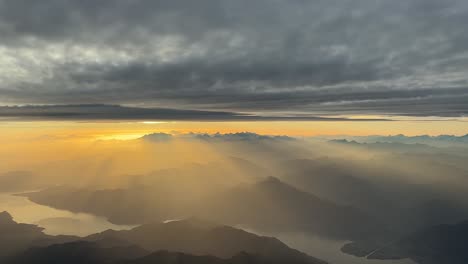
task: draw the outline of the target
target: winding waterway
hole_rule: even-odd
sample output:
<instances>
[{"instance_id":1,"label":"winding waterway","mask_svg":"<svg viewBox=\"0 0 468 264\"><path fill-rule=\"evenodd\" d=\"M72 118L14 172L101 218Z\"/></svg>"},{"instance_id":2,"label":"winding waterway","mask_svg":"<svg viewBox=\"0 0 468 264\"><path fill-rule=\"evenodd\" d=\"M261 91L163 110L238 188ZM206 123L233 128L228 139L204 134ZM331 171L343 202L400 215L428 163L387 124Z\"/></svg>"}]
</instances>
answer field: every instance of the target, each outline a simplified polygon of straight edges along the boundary
<instances>
[{"instance_id":1,"label":"winding waterway","mask_svg":"<svg viewBox=\"0 0 468 264\"><path fill-rule=\"evenodd\" d=\"M315 257L325 260L333 264L418 264L409 259L397 260L371 260L364 258L355 257L341 252L341 248L347 241L338 241L323 239L315 236L311 236L301 233L267 233L257 232L251 229L242 228L250 232L255 233L260 235L276 237L277 238L289 246Z\"/></svg>"},{"instance_id":2,"label":"winding waterway","mask_svg":"<svg viewBox=\"0 0 468 264\"><path fill-rule=\"evenodd\" d=\"M126 229L130 229L134 226L120 225L116 225L109 222L106 218L84 213L74 213L69 211L57 209L37 204L24 197L15 195L11 193L0 193L0 212L5 211L11 214L15 221L20 223L35 224L44 228L44 233L51 235L57 235L62 234L67 235L86 236L94 233L101 232L108 229L121 230Z\"/></svg>"},{"instance_id":3,"label":"winding waterway","mask_svg":"<svg viewBox=\"0 0 468 264\"><path fill-rule=\"evenodd\" d=\"M6 211L10 213L16 222L22 223L35 224L44 228L44 232L51 235L57 235L62 234L69 235L84 236L110 229L119 230L130 229L134 226L118 225L112 224L104 218L90 214L82 213L75 213L46 206L37 204L22 196L16 196L11 193L0 193L0 211ZM416 264L410 260L369 260L348 255L341 252L340 248L345 242L325 240L314 237L310 237L303 234L285 233L263 234L259 233L260 235L274 236L290 246L311 255L328 261L334 264ZM246 229L246 230L254 233L258 233L252 230Z\"/></svg>"}]
</instances>

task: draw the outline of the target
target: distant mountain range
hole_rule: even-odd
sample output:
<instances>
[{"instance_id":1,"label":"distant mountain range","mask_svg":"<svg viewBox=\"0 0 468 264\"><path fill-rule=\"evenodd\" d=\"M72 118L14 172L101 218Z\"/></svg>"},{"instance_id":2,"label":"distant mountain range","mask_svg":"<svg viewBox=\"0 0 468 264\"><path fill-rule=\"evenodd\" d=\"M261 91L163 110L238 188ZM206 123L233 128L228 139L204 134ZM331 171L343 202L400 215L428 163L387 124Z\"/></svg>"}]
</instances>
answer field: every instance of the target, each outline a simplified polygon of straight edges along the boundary
<instances>
[{"instance_id":1,"label":"distant mountain range","mask_svg":"<svg viewBox=\"0 0 468 264\"><path fill-rule=\"evenodd\" d=\"M399 135L389 136L351 136L335 137L330 140L340 140L344 139L358 142L359 143L391 143L420 144L424 144L438 146L455 146L458 144L468 144L468 134L462 136L448 135L431 136L427 135L411 136L407 136L400 134Z\"/></svg>"},{"instance_id":2,"label":"distant mountain range","mask_svg":"<svg viewBox=\"0 0 468 264\"><path fill-rule=\"evenodd\" d=\"M270 135L261 135L256 133L248 132L241 132L237 133L231 133L223 134L219 133L211 134L189 133L175 136L171 134L161 133L156 133L148 134L140 138L143 140L153 142L157 142L166 141L177 138L178 139L195 139L207 141L248 141L250 142L268 140L295 140L295 138L286 136Z\"/></svg>"}]
</instances>

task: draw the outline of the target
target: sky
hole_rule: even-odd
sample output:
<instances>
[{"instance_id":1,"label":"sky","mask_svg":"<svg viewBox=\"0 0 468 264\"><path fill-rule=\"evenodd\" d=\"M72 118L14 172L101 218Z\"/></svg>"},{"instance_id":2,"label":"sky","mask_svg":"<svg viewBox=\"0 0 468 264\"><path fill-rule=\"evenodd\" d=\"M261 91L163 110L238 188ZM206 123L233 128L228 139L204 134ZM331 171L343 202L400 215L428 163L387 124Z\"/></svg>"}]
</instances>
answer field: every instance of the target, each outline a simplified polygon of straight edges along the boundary
<instances>
[{"instance_id":1,"label":"sky","mask_svg":"<svg viewBox=\"0 0 468 264\"><path fill-rule=\"evenodd\" d=\"M77 122L176 121L188 124L195 122L211 131L214 122L220 122L218 131L230 126L225 122L248 122L247 128L259 126L256 122L274 127L283 122L295 122L282 127L285 133L296 133L287 129L304 123L304 133L398 133L402 131L411 134L468 134L468 35L465 28L468 23L468 2L464 0L257 0L199 0L195 1L129 0L98 1L92 0L48 0L42 1L0 0L0 122L37 121Z\"/></svg>"}]
</instances>

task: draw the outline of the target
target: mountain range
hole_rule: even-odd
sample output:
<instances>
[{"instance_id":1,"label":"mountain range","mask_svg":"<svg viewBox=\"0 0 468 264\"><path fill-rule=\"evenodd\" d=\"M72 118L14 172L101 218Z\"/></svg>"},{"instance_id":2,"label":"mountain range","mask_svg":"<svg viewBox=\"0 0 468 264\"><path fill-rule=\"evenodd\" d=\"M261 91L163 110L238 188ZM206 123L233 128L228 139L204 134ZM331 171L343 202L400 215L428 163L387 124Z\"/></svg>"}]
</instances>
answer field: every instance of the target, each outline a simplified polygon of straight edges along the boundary
<instances>
[{"instance_id":1,"label":"mountain range","mask_svg":"<svg viewBox=\"0 0 468 264\"><path fill-rule=\"evenodd\" d=\"M305 232L321 236L346 240L366 239L386 232L385 228L369 215L355 208L348 206L342 206L300 190L273 177L269 177L253 183L247 183L227 188L218 187L209 192L193 192L198 186L213 185L213 181L201 176L198 180L186 188L192 192L184 191L183 185L179 185L170 178L166 181L156 185L134 188L111 190L113 189L101 190L77 189L65 187L52 188L37 192L24 194L33 202L76 212L86 212L107 217L112 222L122 224L141 224L149 222L183 218L194 216L232 225L240 225L258 230L271 231L286 231Z\"/></svg>"},{"instance_id":2,"label":"mountain range","mask_svg":"<svg viewBox=\"0 0 468 264\"><path fill-rule=\"evenodd\" d=\"M259 236L242 230L197 219L189 219L164 223L152 223L139 226L130 230L119 231L109 230L86 237L79 237L49 236L44 234L41 228L34 225L16 223L6 211L0 214L0 247L2 248L0 258L1 263L14 264L66 263L71 264L114 264L179 263L195 264L200 263L233 263L271 264L278 263L314 264L325 264L326 262L310 256L289 247L275 238Z\"/></svg>"}]
</instances>

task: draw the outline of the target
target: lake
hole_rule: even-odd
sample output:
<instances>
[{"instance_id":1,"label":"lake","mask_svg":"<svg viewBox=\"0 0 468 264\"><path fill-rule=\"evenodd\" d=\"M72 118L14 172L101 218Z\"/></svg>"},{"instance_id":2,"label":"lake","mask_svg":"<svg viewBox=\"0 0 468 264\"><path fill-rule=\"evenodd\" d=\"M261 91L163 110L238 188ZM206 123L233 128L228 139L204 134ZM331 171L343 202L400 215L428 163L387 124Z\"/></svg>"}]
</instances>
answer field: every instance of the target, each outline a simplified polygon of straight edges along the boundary
<instances>
[{"instance_id":1,"label":"lake","mask_svg":"<svg viewBox=\"0 0 468 264\"><path fill-rule=\"evenodd\" d=\"M109 222L106 218L84 213L74 213L69 211L56 209L31 202L26 197L16 196L10 193L0 193L0 211L8 211L13 217L16 222L22 223L35 224L44 228L44 232L51 235L55 235L64 234L69 235L84 236L110 229L119 230L130 229L134 226L120 225L116 225ZM309 236L299 233L262 233L246 228L242 228L247 231L261 235L272 236L276 237L291 247L304 252L312 256L326 260L333 264L417 264L410 260L369 260L355 257L343 253L339 250L346 241L331 241Z\"/></svg>"},{"instance_id":2,"label":"lake","mask_svg":"<svg viewBox=\"0 0 468 264\"><path fill-rule=\"evenodd\" d=\"M109 222L106 218L84 213L74 213L69 211L57 209L37 204L32 202L25 197L15 195L11 193L0 193L0 211L6 211L10 213L16 222L31 224L35 224L44 228L44 233L51 235L57 235L62 234L67 235L86 236L94 233L101 232L108 229L121 230L126 229L130 229L134 226L120 225L116 225Z\"/></svg>"},{"instance_id":3,"label":"lake","mask_svg":"<svg viewBox=\"0 0 468 264\"><path fill-rule=\"evenodd\" d=\"M408 259L398 260L370 260L363 258L355 257L341 252L340 248L348 242L344 241L337 241L324 239L314 236L310 236L303 233L266 233L258 232L254 230L246 228L243 228L244 230L261 235L275 237L277 238L289 246L315 257L325 260L333 264L418 264L413 261Z\"/></svg>"}]
</instances>

